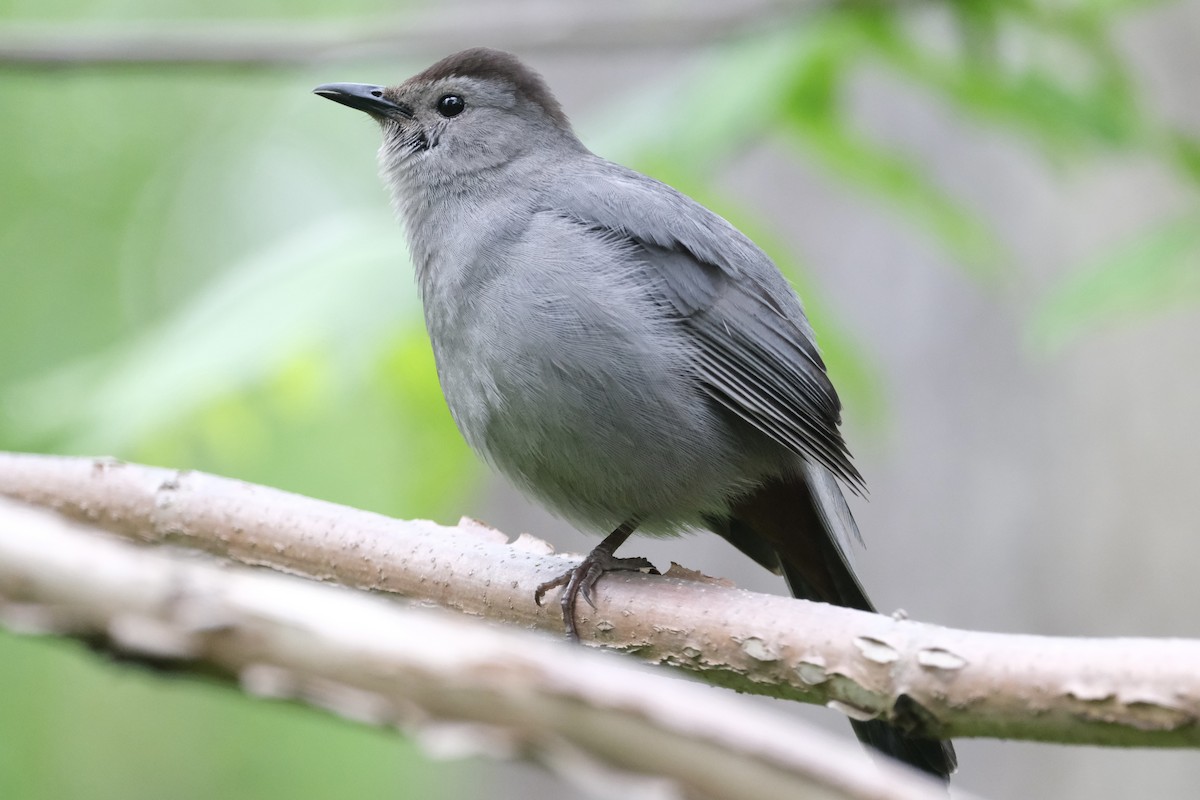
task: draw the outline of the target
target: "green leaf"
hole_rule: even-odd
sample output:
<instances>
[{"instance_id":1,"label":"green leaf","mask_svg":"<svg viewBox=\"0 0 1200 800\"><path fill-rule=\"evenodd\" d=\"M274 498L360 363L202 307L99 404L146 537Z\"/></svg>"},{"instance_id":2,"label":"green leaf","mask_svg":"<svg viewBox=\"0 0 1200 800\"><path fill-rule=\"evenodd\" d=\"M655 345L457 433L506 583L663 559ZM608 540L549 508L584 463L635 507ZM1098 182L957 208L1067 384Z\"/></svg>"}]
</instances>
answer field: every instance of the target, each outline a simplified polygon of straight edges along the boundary
<instances>
[{"instance_id":1,"label":"green leaf","mask_svg":"<svg viewBox=\"0 0 1200 800\"><path fill-rule=\"evenodd\" d=\"M52 441L54 449L82 452L122 453L152 432L168 426L237 389L262 383L305 354L322 350L335 353L341 366L367 357L366 351L402 320L419 316L406 254L392 224L382 211L307 224L304 229L231 267L168 320L134 340L88 360L58 368L14 388L0 398L0 409L21 425L12 435L22 446Z\"/></svg>"},{"instance_id":2,"label":"green leaf","mask_svg":"<svg viewBox=\"0 0 1200 800\"><path fill-rule=\"evenodd\" d=\"M923 176L920 167L888 151L852 130L840 104L842 85L850 67L856 62L848 58L857 52L881 24L880 15L864 13L845 18L840 41L823 40L824 47L811 49L806 60L797 63L784 86L779 125L791 141L835 176L879 198L927 231L960 263L978 276L993 278L999 273L1001 247L987 227ZM855 48L844 45L847 39L855 42Z\"/></svg>"},{"instance_id":3,"label":"green leaf","mask_svg":"<svg viewBox=\"0 0 1200 800\"><path fill-rule=\"evenodd\" d=\"M1023 41L1033 52L1030 63L1016 68L995 62L959 56L933 55L928 49L906 37L897 25L879 19L871 31L878 53L907 76L931 88L963 108L986 119L1015 127L1055 154L1073 151L1083 144L1112 147L1133 145L1147 140L1149 128L1130 79L1120 59L1113 53L1106 28L1079 24L1066 35L1056 35L1054 28L1023 30Z\"/></svg>"},{"instance_id":4,"label":"green leaf","mask_svg":"<svg viewBox=\"0 0 1200 800\"><path fill-rule=\"evenodd\" d=\"M1087 331L1120 323L1139 316L1200 299L1200 214L1199 210L1143 233L1097 262L1078 270L1064 281L1042 304L1035 314L1029 330L1032 341L1044 350L1059 348Z\"/></svg>"},{"instance_id":5,"label":"green leaf","mask_svg":"<svg viewBox=\"0 0 1200 800\"><path fill-rule=\"evenodd\" d=\"M1165 138L1165 148L1176 166L1181 170L1195 183L1200 183L1200 140L1193 136L1178 132L1169 132Z\"/></svg>"},{"instance_id":6,"label":"green leaf","mask_svg":"<svg viewBox=\"0 0 1200 800\"><path fill-rule=\"evenodd\" d=\"M992 280L1000 276L1003 262L1003 247L992 232L976 217L930 182L916 165L872 143L854 132L835 113L822 116L797 113L789 117L787 129L795 143L806 151L823 167L844 181L858 186L886 203L930 234L966 269L976 277Z\"/></svg>"},{"instance_id":7,"label":"green leaf","mask_svg":"<svg viewBox=\"0 0 1200 800\"><path fill-rule=\"evenodd\" d=\"M639 166L652 159L701 170L738 148L749 138L756 136L778 116L779 75L789 75L798 59L802 60L813 46L813 35L800 35L794 26L716 48L696 66L647 86L631 100L622 101L596 119L583 124L585 139L596 153L617 162Z\"/></svg>"}]
</instances>

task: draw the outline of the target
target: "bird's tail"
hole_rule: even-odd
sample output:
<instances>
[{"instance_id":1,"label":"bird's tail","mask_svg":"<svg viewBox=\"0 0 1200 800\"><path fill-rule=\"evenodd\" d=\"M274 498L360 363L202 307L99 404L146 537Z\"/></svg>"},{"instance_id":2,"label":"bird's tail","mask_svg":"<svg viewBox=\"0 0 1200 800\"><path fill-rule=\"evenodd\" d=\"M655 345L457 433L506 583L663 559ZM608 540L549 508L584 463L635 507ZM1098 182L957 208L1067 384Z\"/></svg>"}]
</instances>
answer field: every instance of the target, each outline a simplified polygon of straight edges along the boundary
<instances>
[{"instance_id":1,"label":"bird's tail","mask_svg":"<svg viewBox=\"0 0 1200 800\"><path fill-rule=\"evenodd\" d=\"M835 478L819 466L810 466L803 476L773 480L741 498L717 528L719 533L760 563L782 572L794 597L868 611L876 611L847 562L844 547L859 534ZM877 750L945 781L957 766L955 753L951 742L908 734L882 720L850 721L859 740Z\"/></svg>"}]
</instances>

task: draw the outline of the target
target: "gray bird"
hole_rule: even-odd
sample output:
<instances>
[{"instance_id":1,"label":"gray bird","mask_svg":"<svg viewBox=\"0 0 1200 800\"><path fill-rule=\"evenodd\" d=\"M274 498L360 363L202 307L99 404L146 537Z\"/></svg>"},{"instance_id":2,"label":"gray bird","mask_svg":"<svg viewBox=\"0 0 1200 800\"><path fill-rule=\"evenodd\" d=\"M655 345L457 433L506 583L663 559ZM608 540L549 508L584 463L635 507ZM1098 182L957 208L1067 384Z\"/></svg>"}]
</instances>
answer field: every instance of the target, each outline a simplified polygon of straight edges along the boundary
<instances>
[{"instance_id":1,"label":"gray bird","mask_svg":"<svg viewBox=\"0 0 1200 800\"><path fill-rule=\"evenodd\" d=\"M575 569L539 587L537 596L564 584L561 604L568 634L576 638L575 605L607 570L650 568L644 559L616 558L614 551L635 531L669 535L700 527L713 531L769 570L783 574L794 596L869 611L875 610L845 559L844 546L859 535L838 483L858 492L863 486L839 431L840 405L797 295L771 260L750 240L722 218L661 182L596 156L583 146L542 78L510 54L482 48L453 54L396 87L326 83L315 93L371 115L382 127L379 165L407 234L441 385L458 428L475 451L550 508L588 529L611 532ZM955 754L950 743L907 734L882 721L851 721L859 738L879 750L944 779L955 769Z\"/></svg>"}]
</instances>

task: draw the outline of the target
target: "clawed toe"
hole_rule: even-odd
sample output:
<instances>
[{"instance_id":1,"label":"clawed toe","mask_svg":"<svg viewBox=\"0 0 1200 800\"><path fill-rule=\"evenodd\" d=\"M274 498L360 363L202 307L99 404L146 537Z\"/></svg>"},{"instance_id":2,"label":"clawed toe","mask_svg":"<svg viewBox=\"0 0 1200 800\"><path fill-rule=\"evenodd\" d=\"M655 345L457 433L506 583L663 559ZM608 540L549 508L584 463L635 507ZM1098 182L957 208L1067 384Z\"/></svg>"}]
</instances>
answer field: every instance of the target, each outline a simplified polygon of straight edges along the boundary
<instances>
[{"instance_id":1,"label":"clawed toe","mask_svg":"<svg viewBox=\"0 0 1200 800\"><path fill-rule=\"evenodd\" d=\"M543 604L545 594L553 588L564 586L560 602L565 627L568 638L578 641L579 637L574 617L578 597L582 596L589 606L596 608L593 595L594 586L603 574L615 571L638 571L659 574L651 562L641 557L616 558L606 549L600 546L595 549L574 568L536 587L534 599L539 606Z\"/></svg>"},{"instance_id":2,"label":"clawed toe","mask_svg":"<svg viewBox=\"0 0 1200 800\"><path fill-rule=\"evenodd\" d=\"M544 604L544 596L549 590L568 583L576 570L572 569L553 579L537 586L535 590L535 602L539 607Z\"/></svg>"}]
</instances>

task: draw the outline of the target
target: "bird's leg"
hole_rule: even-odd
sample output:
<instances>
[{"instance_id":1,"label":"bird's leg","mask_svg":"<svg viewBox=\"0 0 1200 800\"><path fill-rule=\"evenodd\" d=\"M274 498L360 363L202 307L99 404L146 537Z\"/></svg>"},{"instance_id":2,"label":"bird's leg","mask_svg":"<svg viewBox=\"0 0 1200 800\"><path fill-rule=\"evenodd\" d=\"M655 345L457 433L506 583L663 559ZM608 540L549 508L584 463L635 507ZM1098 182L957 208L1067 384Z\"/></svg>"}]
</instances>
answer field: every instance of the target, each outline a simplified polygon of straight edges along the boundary
<instances>
[{"instance_id":1,"label":"bird's leg","mask_svg":"<svg viewBox=\"0 0 1200 800\"><path fill-rule=\"evenodd\" d=\"M579 637L574 619L574 614L578 596L582 594L583 598L592 608L596 607L592 597L592 588L603 574L614 571L647 571L654 575L659 573L647 559L638 557L626 558L616 558L614 552L636 529L638 520L632 519L623 523L598 544L578 565L552 580L539 585L535 592L535 602L540 606L547 591L553 588L565 585L560 602L568 638L578 641Z\"/></svg>"}]
</instances>

